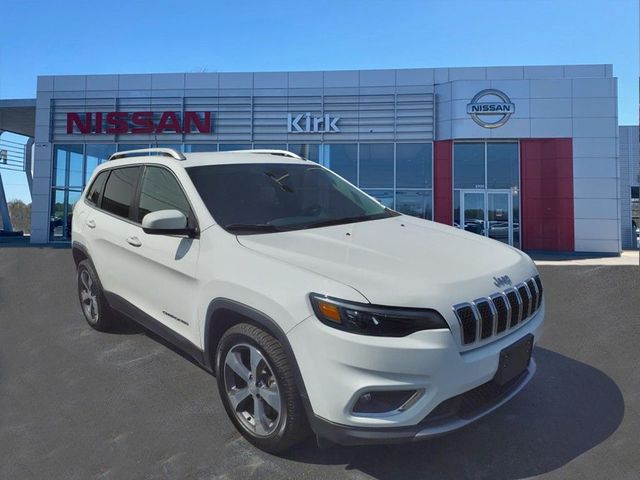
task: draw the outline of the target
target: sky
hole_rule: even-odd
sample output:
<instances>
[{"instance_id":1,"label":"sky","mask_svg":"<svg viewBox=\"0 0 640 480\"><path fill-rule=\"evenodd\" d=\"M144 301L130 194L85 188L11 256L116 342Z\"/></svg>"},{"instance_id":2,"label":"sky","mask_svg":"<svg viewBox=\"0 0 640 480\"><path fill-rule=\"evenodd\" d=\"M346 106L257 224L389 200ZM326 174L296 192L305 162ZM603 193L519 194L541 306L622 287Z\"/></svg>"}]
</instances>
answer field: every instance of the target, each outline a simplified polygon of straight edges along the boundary
<instances>
[{"instance_id":1,"label":"sky","mask_svg":"<svg viewBox=\"0 0 640 480\"><path fill-rule=\"evenodd\" d=\"M321 70L434 67L611 63L618 82L620 124L638 124L639 32L640 14L637 0L388 0L355 0L167 1L112 0L108 2L66 0L62 1L1 0L0 5L0 98L35 98L37 75L123 73ZM8 198L29 196L20 175L2 173Z\"/></svg>"}]
</instances>

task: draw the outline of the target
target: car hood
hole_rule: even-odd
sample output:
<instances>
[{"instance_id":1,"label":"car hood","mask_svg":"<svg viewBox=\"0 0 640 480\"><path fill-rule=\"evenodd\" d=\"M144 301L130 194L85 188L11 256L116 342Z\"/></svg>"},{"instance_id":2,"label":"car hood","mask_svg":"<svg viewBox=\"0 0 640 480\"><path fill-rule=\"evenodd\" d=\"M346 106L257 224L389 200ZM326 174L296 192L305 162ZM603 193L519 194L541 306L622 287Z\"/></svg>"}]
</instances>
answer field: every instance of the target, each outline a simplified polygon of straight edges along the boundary
<instances>
[{"instance_id":1,"label":"car hood","mask_svg":"<svg viewBox=\"0 0 640 480\"><path fill-rule=\"evenodd\" d=\"M431 308L450 308L453 304L491 294L499 290L494 284L494 277L509 275L514 284L536 274L535 267L527 255L502 243L448 226L403 215L386 219L296 231L238 236L240 244L257 252L310 271L350 286L360 292L373 304L392 306ZM313 285L309 285L309 290L314 291ZM329 295L332 292L316 292Z\"/></svg>"}]
</instances>

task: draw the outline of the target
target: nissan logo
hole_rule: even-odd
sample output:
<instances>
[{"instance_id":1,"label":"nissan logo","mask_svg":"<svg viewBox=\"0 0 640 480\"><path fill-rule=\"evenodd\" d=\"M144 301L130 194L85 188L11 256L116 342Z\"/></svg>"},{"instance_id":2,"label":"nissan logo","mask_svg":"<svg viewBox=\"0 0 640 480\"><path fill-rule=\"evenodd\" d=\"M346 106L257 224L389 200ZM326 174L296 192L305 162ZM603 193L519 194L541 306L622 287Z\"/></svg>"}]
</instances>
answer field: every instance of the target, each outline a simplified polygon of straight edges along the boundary
<instances>
[{"instance_id":1,"label":"nissan logo","mask_svg":"<svg viewBox=\"0 0 640 480\"><path fill-rule=\"evenodd\" d=\"M476 123L485 128L496 128L504 125L515 111L515 106L504 92L494 89L485 89L476 94L467 106L467 112Z\"/></svg>"}]
</instances>

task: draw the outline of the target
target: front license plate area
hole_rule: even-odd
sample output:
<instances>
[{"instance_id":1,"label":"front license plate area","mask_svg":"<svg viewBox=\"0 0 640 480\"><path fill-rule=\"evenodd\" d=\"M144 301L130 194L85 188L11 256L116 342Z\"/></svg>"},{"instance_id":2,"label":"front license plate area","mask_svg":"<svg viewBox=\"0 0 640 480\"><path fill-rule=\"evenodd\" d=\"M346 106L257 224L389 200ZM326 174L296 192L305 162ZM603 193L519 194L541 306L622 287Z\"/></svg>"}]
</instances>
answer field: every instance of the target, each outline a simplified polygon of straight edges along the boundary
<instances>
[{"instance_id":1,"label":"front license plate area","mask_svg":"<svg viewBox=\"0 0 640 480\"><path fill-rule=\"evenodd\" d=\"M493 380L500 385L504 385L522 373L528 366L531 358L534 338L532 334L528 335L502 350L500 354L498 369Z\"/></svg>"}]
</instances>

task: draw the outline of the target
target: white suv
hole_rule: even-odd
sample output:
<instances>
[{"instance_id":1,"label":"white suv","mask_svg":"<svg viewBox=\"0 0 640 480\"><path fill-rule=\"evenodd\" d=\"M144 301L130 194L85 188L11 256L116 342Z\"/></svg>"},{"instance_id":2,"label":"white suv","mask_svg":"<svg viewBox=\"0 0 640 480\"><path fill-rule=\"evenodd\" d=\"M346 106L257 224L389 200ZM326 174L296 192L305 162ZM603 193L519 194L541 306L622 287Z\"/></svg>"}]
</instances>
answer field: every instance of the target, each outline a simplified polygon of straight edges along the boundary
<instances>
[{"instance_id":1,"label":"white suv","mask_svg":"<svg viewBox=\"0 0 640 480\"><path fill-rule=\"evenodd\" d=\"M534 263L522 252L494 240L392 211L326 168L286 151L251 150L234 152L181 154L169 148L116 153L97 169L72 214L73 254L77 266L79 299L88 324L101 331L110 328L122 313L177 345L215 375L222 400L232 422L249 441L266 451L279 452L303 439L311 429L321 439L348 445L421 439L451 431L472 422L506 402L525 386L536 370L531 354L545 316L542 286Z\"/></svg>"}]
</instances>

